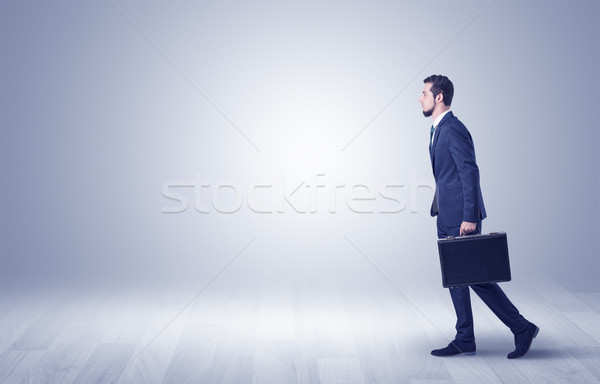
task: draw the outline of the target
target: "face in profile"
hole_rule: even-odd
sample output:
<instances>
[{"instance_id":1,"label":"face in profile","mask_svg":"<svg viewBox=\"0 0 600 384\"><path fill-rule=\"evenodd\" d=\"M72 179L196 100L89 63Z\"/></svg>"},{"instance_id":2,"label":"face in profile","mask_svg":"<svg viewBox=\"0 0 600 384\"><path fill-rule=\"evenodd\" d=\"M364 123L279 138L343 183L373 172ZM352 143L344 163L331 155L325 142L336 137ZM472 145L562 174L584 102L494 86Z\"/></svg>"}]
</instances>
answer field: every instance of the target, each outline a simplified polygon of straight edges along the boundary
<instances>
[{"instance_id":1,"label":"face in profile","mask_svg":"<svg viewBox=\"0 0 600 384\"><path fill-rule=\"evenodd\" d=\"M424 88L420 97L419 100L421 104L424 116L429 118L433 113L436 103L431 90L433 83L425 83Z\"/></svg>"}]
</instances>

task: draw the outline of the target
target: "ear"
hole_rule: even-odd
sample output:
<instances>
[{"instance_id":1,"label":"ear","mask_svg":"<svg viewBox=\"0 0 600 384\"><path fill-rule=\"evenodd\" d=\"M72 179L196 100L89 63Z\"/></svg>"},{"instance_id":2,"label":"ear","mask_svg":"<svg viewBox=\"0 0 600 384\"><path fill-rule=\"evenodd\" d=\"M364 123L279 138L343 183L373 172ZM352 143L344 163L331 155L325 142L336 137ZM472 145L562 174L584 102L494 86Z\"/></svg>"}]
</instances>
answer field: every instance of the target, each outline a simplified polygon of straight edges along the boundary
<instances>
[{"instance_id":1,"label":"ear","mask_svg":"<svg viewBox=\"0 0 600 384\"><path fill-rule=\"evenodd\" d=\"M439 93L436 97L436 103L440 103L443 102L443 93Z\"/></svg>"}]
</instances>

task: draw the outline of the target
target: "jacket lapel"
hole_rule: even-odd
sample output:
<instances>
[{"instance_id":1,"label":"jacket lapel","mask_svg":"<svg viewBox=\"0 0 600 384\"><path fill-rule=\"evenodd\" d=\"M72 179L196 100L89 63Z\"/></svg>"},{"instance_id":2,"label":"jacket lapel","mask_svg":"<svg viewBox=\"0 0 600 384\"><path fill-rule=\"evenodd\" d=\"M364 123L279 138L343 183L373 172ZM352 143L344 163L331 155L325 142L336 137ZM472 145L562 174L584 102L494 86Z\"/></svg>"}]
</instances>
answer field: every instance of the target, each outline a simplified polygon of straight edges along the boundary
<instances>
[{"instance_id":1,"label":"jacket lapel","mask_svg":"<svg viewBox=\"0 0 600 384\"><path fill-rule=\"evenodd\" d=\"M436 146L440 132L440 127L441 129L443 125L450 117L454 117L452 111L449 111L442 119L435 130L434 136L430 151L430 155L433 169L435 175L435 164L434 166L435 150Z\"/></svg>"}]
</instances>

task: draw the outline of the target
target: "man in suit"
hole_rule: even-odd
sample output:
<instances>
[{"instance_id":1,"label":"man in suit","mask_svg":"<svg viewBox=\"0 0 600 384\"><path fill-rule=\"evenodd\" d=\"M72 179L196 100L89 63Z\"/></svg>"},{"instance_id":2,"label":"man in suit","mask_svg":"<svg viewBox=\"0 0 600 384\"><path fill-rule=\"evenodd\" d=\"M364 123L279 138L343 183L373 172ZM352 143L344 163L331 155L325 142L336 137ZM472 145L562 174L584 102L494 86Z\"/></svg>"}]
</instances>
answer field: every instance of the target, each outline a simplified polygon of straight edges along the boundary
<instances>
[{"instance_id":1,"label":"man in suit","mask_svg":"<svg viewBox=\"0 0 600 384\"><path fill-rule=\"evenodd\" d=\"M433 123L430 132L429 148L436 188L430 214L437 217L437 230L438 238L481 233L481 224L486 215L480 187L478 167L476 163L473 141L468 130L450 111L454 90L452 82L445 76L433 75L424 79L424 88L419 100L425 117L432 117ZM450 288L450 293L457 316L455 339L446 347L430 351L433 356L448 356L460 354L475 354L476 348L469 288L473 290L493 312L514 334L515 342L515 350L507 355L509 359L522 357L527 353L539 330L537 326L524 318L496 283L490 284L478 284Z\"/></svg>"}]
</instances>

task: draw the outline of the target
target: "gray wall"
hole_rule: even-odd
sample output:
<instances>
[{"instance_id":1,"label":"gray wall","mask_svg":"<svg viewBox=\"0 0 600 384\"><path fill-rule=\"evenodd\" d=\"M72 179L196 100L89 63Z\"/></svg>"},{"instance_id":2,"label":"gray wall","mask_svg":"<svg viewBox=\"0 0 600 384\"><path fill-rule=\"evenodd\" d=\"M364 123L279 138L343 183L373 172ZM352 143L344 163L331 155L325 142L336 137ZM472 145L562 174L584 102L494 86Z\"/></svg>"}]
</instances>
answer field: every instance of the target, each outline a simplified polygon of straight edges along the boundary
<instances>
[{"instance_id":1,"label":"gray wall","mask_svg":"<svg viewBox=\"0 0 600 384\"><path fill-rule=\"evenodd\" d=\"M365 256L399 284L425 279L439 284L434 220L427 215L430 201L432 179L427 149L431 120L423 118L418 101L423 78L436 72L449 76L455 84L454 113L468 126L474 138L488 216L483 231L508 231L515 280L549 276L592 289L599 271L597 240L600 230L598 141L596 95L600 88L599 5L598 1L452 2L128 2L0 2L0 165L1 283L8 287L20 282L34 288L54 283L110 286L128 282L161 285L178 281L205 282L241 252L219 278L225 282L275 278L353 280L374 272ZM210 187L171 187L166 195L177 193L189 199L188 209L179 213L163 213L183 207L162 193L165 185L191 184L198 174ZM199 196L209 213L196 211Z\"/></svg>"}]
</instances>

